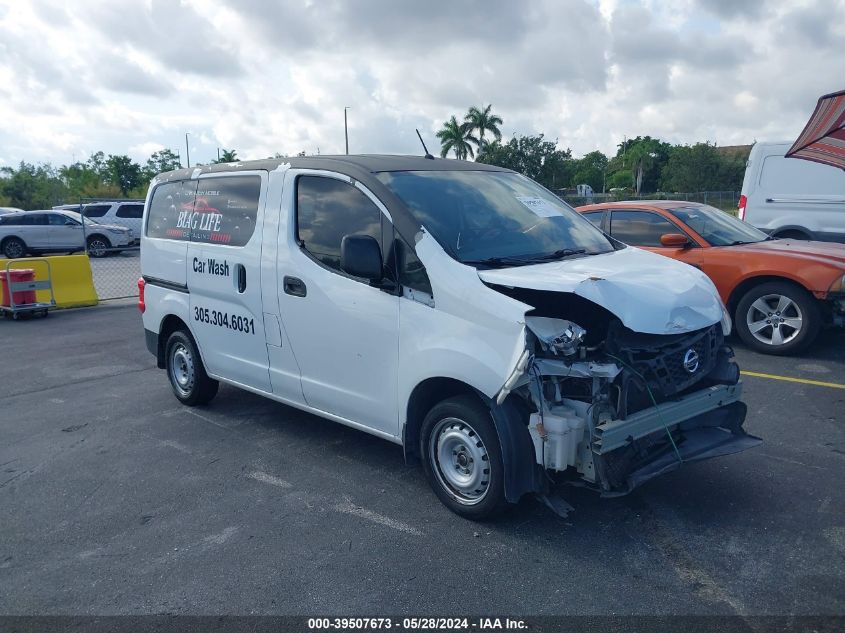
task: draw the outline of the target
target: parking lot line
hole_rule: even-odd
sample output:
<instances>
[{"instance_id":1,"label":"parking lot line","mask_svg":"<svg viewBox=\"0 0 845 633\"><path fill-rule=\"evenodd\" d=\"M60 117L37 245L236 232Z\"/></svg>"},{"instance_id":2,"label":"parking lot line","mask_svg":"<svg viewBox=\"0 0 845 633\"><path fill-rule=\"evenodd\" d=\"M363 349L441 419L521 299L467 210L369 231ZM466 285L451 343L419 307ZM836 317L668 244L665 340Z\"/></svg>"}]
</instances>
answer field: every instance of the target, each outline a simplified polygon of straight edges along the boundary
<instances>
[{"instance_id":1,"label":"parking lot line","mask_svg":"<svg viewBox=\"0 0 845 633\"><path fill-rule=\"evenodd\" d=\"M742 370L740 374L747 376L792 382L830 388L845 389L845 384L834 383L786 376L776 375Z\"/></svg>"}]
</instances>

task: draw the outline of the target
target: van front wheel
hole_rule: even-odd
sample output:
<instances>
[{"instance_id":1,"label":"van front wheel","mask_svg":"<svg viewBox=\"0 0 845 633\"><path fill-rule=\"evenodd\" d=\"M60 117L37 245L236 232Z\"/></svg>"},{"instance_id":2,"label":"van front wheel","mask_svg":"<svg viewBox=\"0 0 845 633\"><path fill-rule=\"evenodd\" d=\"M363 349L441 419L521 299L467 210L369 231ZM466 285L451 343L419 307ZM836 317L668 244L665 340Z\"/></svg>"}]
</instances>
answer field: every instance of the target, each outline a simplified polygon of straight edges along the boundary
<instances>
[{"instance_id":1,"label":"van front wheel","mask_svg":"<svg viewBox=\"0 0 845 633\"><path fill-rule=\"evenodd\" d=\"M218 381L212 379L207 375L195 344L190 334L183 330L177 330L169 336L166 347L166 364L167 374L175 395L179 401L186 405L191 406L205 404L215 397L219 386Z\"/></svg>"},{"instance_id":2,"label":"van front wheel","mask_svg":"<svg viewBox=\"0 0 845 633\"><path fill-rule=\"evenodd\" d=\"M420 447L426 477L440 500L453 512L468 519L482 520L499 514L507 505L504 495L504 473L498 436L488 409L475 397L464 395L447 399L435 406L428 414L423 422Z\"/></svg>"}]
</instances>

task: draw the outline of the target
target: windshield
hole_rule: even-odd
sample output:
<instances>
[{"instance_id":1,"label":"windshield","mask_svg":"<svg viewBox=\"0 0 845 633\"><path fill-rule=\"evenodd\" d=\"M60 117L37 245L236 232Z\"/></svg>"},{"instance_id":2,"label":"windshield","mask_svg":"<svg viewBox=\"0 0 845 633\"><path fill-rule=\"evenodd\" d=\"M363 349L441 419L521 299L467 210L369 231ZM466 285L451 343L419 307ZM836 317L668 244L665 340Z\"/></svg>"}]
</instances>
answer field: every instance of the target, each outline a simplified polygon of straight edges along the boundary
<instances>
[{"instance_id":1,"label":"windshield","mask_svg":"<svg viewBox=\"0 0 845 633\"><path fill-rule=\"evenodd\" d=\"M597 254L612 251L614 247L605 235L552 193L524 176L515 173L486 171L410 171L378 173L378 178L405 203L414 216L451 256L459 261L473 265L517 265L572 256Z\"/></svg>"},{"instance_id":2,"label":"windshield","mask_svg":"<svg viewBox=\"0 0 845 633\"><path fill-rule=\"evenodd\" d=\"M727 213L708 205L698 205L694 206L674 208L669 210L674 216L686 224L700 235L712 246L721 246L759 242L770 238L767 234Z\"/></svg>"}]
</instances>

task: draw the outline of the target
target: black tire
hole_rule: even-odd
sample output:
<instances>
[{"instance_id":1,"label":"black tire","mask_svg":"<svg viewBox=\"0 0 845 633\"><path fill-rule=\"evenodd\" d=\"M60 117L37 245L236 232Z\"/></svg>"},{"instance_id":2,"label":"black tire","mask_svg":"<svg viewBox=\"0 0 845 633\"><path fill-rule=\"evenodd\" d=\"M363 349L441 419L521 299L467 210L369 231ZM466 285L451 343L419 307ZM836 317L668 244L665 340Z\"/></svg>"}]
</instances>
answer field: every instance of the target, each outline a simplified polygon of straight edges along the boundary
<instances>
[{"instance_id":1,"label":"black tire","mask_svg":"<svg viewBox=\"0 0 845 633\"><path fill-rule=\"evenodd\" d=\"M4 256L8 259L15 259L24 257L27 253L26 244L20 238L14 237L10 237L2 242L2 249Z\"/></svg>"},{"instance_id":2,"label":"black tire","mask_svg":"<svg viewBox=\"0 0 845 633\"><path fill-rule=\"evenodd\" d=\"M107 237L100 235L92 235L87 238L87 249L89 256L99 258L108 256L111 248L111 244Z\"/></svg>"},{"instance_id":3,"label":"black tire","mask_svg":"<svg viewBox=\"0 0 845 633\"><path fill-rule=\"evenodd\" d=\"M484 520L500 514L508 505L504 495L504 474L499 439L489 409L475 396L463 395L447 399L433 407L426 416L421 429L420 448L426 478L437 496L450 510L465 518L473 520ZM443 463L442 454L449 454L450 463ZM462 478L463 482L455 486L454 480Z\"/></svg>"},{"instance_id":4,"label":"black tire","mask_svg":"<svg viewBox=\"0 0 845 633\"><path fill-rule=\"evenodd\" d=\"M181 329L173 332L167 340L165 354L166 369L174 394L181 403L190 406L206 404L216 396L219 386L218 381L211 379L207 374L196 346L190 334L186 331Z\"/></svg>"},{"instance_id":5,"label":"black tire","mask_svg":"<svg viewBox=\"0 0 845 633\"><path fill-rule=\"evenodd\" d=\"M821 329L822 317L818 303L812 295L800 286L788 281L777 281L761 284L750 289L739 301L735 314L735 324L738 335L749 347L761 353L777 355L785 355L797 353L813 343ZM762 326L755 335L756 326Z\"/></svg>"}]
</instances>

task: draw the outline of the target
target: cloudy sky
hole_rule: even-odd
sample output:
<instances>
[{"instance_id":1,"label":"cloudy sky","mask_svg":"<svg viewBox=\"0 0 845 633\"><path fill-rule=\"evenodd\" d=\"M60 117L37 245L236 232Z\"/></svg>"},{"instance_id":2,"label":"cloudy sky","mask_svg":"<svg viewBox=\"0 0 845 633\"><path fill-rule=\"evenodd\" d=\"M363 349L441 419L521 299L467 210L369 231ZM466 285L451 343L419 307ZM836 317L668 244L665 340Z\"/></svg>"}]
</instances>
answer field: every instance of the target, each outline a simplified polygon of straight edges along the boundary
<instances>
[{"instance_id":1,"label":"cloudy sky","mask_svg":"<svg viewBox=\"0 0 845 633\"><path fill-rule=\"evenodd\" d=\"M504 120L504 135L544 133L577 156L597 148L612 154L624 135L650 134L675 143L709 141L724 145L796 138L821 94L845 88L845 0L323 0L0 0L0 165L28 161L71 162L99 149L143 161L154 150L169 146L184 156L185 132L189 132L191 161L211 161L219 147L235 148L241 158L261 158L277 153L343 153L343 107L348 106L351 153L418 153L417 126L434 150L434 133L451 114L462 114L469 106L490 103Z\"/></svg>"}]
</instances>

